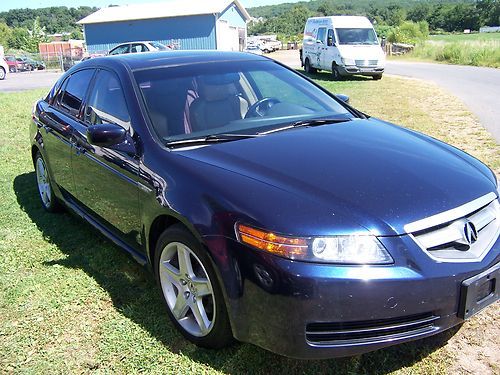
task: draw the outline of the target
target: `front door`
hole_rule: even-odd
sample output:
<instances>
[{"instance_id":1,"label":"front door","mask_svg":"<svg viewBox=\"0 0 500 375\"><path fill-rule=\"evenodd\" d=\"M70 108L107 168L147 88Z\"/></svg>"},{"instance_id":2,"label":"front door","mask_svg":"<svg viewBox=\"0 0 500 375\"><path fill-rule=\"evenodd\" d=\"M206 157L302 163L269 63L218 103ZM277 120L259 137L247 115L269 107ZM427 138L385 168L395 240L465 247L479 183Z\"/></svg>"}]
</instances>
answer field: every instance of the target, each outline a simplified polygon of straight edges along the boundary
<instances>
[{"instance_id":1,"label":"front door","mask_svg":"<svg viewBox=\"0 0 500 375\"><path fill-rule=\"evenodd\" d=\"M338 64L340 63L339 58L339 54L336 41L335 35L333 29L328 29L327 33L326 42L326 48L324 49L322 63L323 69L330 71L332 68L332 64L334 61Z\"/></svg>"},{"instance_id":2,"label":"front door","mask_svg":"<svg viewBox=\"0 0 500 375\"><path fill-rule=\"evenodd\" d=\"M136 249L140 249L140 239L141 229L139 211L138 187L139 161L135 154L132 137L133 131L125 97L122 87L115 73L105 70L99 70L87 101L83 116L83 123L75 133L76 148L72 155L72 165L78 201L94 218L123 240ZM107 147L101 147L89 144L86 137L86 130L88 126L97 126L108 123L112 123L121 126L127 130L128 138L125 144Z\"/></svg>"}]
</instances>

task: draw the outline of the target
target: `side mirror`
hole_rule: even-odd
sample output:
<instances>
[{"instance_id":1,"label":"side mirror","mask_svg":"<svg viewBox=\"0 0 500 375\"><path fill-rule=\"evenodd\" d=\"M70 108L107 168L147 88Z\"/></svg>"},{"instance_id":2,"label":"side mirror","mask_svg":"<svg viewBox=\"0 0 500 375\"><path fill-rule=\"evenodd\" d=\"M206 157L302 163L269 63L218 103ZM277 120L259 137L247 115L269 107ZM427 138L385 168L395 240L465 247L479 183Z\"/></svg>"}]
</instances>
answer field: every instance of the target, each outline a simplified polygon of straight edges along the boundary
<instances>
[{"instance_id":1,"label":"side mirror","mask_svg":"<svg viewBox=\"0 0 500 375\"><path fill-rule=\"evenodd\" d=\"M342 94L336 94L335 96L342 101L348 104L350 99L349 96Z\"/></svg>"},{"instance_id":2,"label":"side mirror","mask_svg":"<svg viewBox=\"0 0 500 375\"><path fill-rule=\"evenodd\" d=\"M102 147L105 147L119 144L126 140L126 130L120 126L115 124L107 123L105 124L94 125L88 127L86 132L87 140L90 144Z\"/></svg>"},{"instance_id":3,"label":"side mirror","mask_svg":"<svg viewBox=\"0 0 500 375\"><path fill-rule=\"evenodd\" d=\"M316 41L317 44L323 44L323 41L318 39Z\"/></svg>"},{"instance_id":4,"label":"side mirror","mask_svg":"<svg viewBox=\"0 0 500 375\"><path fill-rule=\"evenodd\" d=\"M332 37L329 37L327 41L327 45L330 46L335 46L335 42L334 44L333 39Z\"/></svg>"}]
</instances>

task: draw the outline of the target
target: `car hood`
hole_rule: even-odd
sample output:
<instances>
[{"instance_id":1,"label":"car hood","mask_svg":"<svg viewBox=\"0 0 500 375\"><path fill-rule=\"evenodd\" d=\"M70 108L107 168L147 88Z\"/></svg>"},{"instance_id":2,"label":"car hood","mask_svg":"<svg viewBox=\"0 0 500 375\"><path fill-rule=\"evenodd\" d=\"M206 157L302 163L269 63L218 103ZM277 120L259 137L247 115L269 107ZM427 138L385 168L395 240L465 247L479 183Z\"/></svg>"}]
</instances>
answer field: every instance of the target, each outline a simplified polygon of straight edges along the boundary
<instances>
[{"instance_id":1,"label":"car hood","mask_svg":"<svg viewBox=\"0 0 500 375\"><path fill-rule=\"evenodd\" d=\"M395 235L404 233L404 225L461 205L495 190L495 184L483 171L475 166L475 159L436 140L375 119L369 119L305 128L300 128L275 133L260 137L210 145L192 149L175 150L183 156L233 172L292 193L299 199L311 201L331 210L333 215L339 214L377 235Z\"/></svg>"},{"instance_id":2,"label":"car hood","mask_svg":"<svg viewBox=\"0 0 500 375\"><path fill-rule=\"evenodd\" d=\"M378 44L376 45L338 45L338 48L341 55L344 58L359 60L385 60L385 54L381 48Z\"/></svg>"}]
</instances>

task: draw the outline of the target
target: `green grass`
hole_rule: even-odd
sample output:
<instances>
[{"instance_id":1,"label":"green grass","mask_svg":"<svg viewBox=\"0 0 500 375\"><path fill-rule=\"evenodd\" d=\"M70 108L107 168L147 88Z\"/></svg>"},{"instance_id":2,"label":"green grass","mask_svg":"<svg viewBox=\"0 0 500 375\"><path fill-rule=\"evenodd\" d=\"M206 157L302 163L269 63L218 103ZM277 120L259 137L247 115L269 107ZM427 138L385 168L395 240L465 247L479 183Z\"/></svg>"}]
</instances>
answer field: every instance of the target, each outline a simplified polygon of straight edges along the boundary
<instances>
[{"instance_id":1,"label":"green grass","mask_svg":"<svg viewBox=\"0 0 500 375\"><path fill-rule=\"evenodd\" d=\"M474 34L464 34L442 35L431 36L429 40L416 45L412 52L399 58L431 61L435 61L453 64L478 66L500 68L500 33L476 33Z\"/></svg>"},{"instance_id":2,"label":"green grass","mask_svg":"<svg viewBox=\"0 0 500 375\"><path fill-rule=\"evenodd\" d=\"M0 373L20 373L35 374L105 372L122 373L270 373L351 373L442 374L451 371L460 352L444 343L452 334L446 333L430 339L402 345L357 357L323 361L297 361L278 356L248 344L238 344L221 351L204 350L186 342L169 323L156 286L151 275L87 224L69 214L48 214L43 211L38 200L33 169L29 153L28 125L33 102L44 94L44 89L22 93L0 94ZM353 104L368 112L428 133L463 147L484 160L498 170L498 147L459 102L445 96L437 97L438 90L415 81L385 78L381 81L363 80L337 83L331 82L326 74L315 76L318 81L333 91L350 94ZM481 326L493 328L499 311L491 308L481 315L494 318ZM461 330L469 337L475 337L475 327L466 327Z\"/></svg>"}]
</instances>

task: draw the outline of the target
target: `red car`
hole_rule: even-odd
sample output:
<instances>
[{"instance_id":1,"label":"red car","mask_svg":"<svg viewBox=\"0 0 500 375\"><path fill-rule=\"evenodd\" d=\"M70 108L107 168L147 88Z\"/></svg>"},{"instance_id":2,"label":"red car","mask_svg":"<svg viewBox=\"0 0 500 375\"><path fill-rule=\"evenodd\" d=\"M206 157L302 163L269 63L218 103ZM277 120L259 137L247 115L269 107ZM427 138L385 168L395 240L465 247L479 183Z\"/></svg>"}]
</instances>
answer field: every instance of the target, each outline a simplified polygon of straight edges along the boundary
<instances>
[{"instance_id":1,"label":"red car","mask_svg":"<svg viewBox=\"0 0 500 375\"><path fill-rule=\"evenodd\" d=\"M13 73L13 72L22 71L26 70L25 63L21 60L20 62L15 56L9 55L5 55L5 59L9 67L9 71Z\"/></svg>"}]
</instances>

